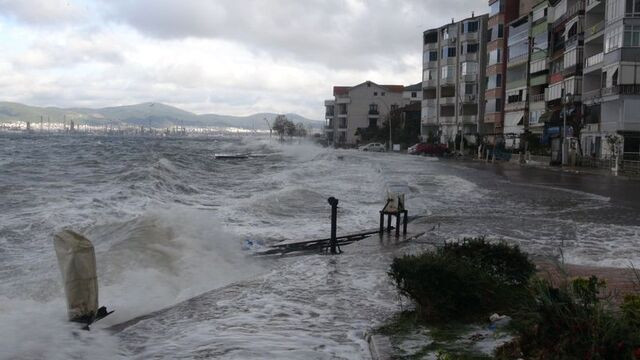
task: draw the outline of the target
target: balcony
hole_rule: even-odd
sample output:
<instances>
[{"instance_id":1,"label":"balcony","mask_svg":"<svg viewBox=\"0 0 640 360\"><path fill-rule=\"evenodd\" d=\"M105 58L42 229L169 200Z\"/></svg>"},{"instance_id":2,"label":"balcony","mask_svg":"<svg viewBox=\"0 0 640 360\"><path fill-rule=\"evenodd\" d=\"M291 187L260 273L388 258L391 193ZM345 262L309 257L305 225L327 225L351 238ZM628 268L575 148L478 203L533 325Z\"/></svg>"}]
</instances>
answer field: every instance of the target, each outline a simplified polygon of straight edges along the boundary
<instances>
[{"instance_id":1,"label":"balcony","mask_svg":"<svg viewBox=\"0 0 640 360\"><path fill-rule=\"evenodd\" d=\"M455 125L456 123L456 119L454 115L449 116L441 115L440 118L440 124L445 125Z\"/></svg>"},{"instance_id":2,"label":"balcony","mask_svg":"<svg viewBox=\"0 0 640 360\"><path fill-rule=\"evenodd\" d=\"M461 118L461 122L464 124L470 125L474 125L477 124L477 115L462 115Z\"/></svg>"},{"instance_id":3,"label":"balcony","mask_svg":"<svg viewBox=\"0 0 640 360\"><path fill-rule=\"evenodd\" d=\"M604 20L586 29L585 30L585 38L588 39L599 34L604 30L605 22Z\"/></svg>"},{"instance_id":4,"label":"balcony","mask_svg":"<svg viewBox=\"0 0 640 360\"><path fill-rule=\"evenodd\" d=\"M602 89L602 96L619 95L640 95L640 85L617 85Z\"/></svg>"},{"instance_id":5,"label":"balcony","mask_svg":"<svg viewBox=\"0 0 640 360\"><path fill-rule=\"evenodd\" d=\"M460 41L475 40L476 40L480 37L479 36L478 32L473 32L469 33L469 32L460 35Z\"/></svg>"},{"instance_id":6,"label":"balcony","mask_svg":"<svg viewBox=\"0 0 640 360\"><path fill-rule=\"evenodd\" d=\"M333 125L325 125L324 128L325 132L333 132L334 130Z\"/></svg>"},{"instance_id":7,"label":"balcony","mask_svg":"<svg viewBox=\"0 0 640 360\"><path fill-rule=\"evenodd\" d=\"M573 47L581 45L581 42L583 42L583 35L581 34L577 34L566 40L564 45L565 47L565 49L569 49Z\"/></svg>"},{"instance_id":8,"label":"balcony","mask_svg":"<svg viewBox=\"0 0 640 360\"><path fill-rule=\"evenodd\" d=\"M553 23L553 27L560 25L565 21L570 19L581 12L584 12L585 8L585 3L582 1L578 1L575 5L567 9L567 11L558 19Z\"/></svg>"},{"instance_id":9,"label":"balcony","mask_svg":"<svg viewBox=\"0 0 640 360\"><path fill-rule=\"evenodd\" d=\"M593 90L585 92L582 95L583 102L587 103L600 98L602 96L602 92L601 89L595 89L597 90Z\"/></svg>"},{"instance_id":10,"label":"balcony","mask_svg":"<svg viewBox=\"0 0 640 360\"><path fill-rule=\"evenodd\" d=\"M434 42L430 43L424 44L424 50L436 50L440 47L439 46L438 42Z\"/></svg>"},{"instance_id":11,"label":"balcony","mask_svg":"<svg viewBox=\"0 0 640 360\"><path fill-rule=\"evenodd\" d=\"M543 93L539 94L531 95L531 103L544 102L545 100L545 95L546 94Z\"/></svg>"},{"instance_id":12,"label":"balcony","mask_svg":"<svg viewBox=\"0 0 640 360\"><path fill-rule=\"evenodd\" d=\"M439 102L443 105L450 104L455 104L456 100L455 96L452 96L448 97L441 97Z\"/></svg>"},{"instance_id":13,"label":"balcony","mask_svg":"<svg viewBox=\"0 0 640 360\"><path fill-rule=\"evenodd\" d=\"M339 104L346 104L350 103L350 97L348 96L337 96L336 99L336 103Z\"/></svg>"},{"instance_id":14,"label":"balcony","mask_svg":"<svg viewBox=\"0 0 640 360\"><path fill-rule=\"evenodd\" d=\"M507 111L511 111L520 110L524 109L526 104L524 101L519 101L521 102L515 102L506 104L504 108L506 112Z\"/></svg>"},{"instance_id":15,"label":"balcony","mask_svg":"<svg viewBox=\"0 0 640 360\"><path fill-rule=\"evenodd\" d=\"M338 113L338 117L347 117L348 113L347 115L347 111L343 111L345 112L340 112Z\"/></svg>"},{"instance_id":16,"label":"balcony","mask_svg":"<svg viewBox=\"0 0 640 360\"><path fill-rule=\"evenodd\" d=\"M600 65L603 61L604 57L604 53L600 53L596 54L587 58L585 62L586 69L587 68L595 67L596 65Z\"/></svg>"},{"instance_id":17,"label":"balcony","mask_svg":"<svg viewBox=\"0 0 640 360\"><path fill-rule=\"evenodd\" d=\"M332 111L329 112L329 111L325 113L325 117L327 118L331 118L335 116L334 112Z\"/></svg>"},{"instance_id":18,"label":"balcony","mask_svg":"<svg viewBox=\"0 0 640 360\"><path fill-rule=\"evenodd\" d=\"M528 59L528 54L526 53L508 59L507 65L508 67L517 66L526 63Z\"/></svg>"},{"instance_id":19,"label":"balcony","mask_svg":"<svg viewBox=\"0 0 640 360\"><path fill-rule=\"evenodd\" d=\"M478 75L476 74L466 74L461 76L461 82L476 82L478 77Z\"/></svg>"},{"instance_id":20,"label":"balcony","mask_svg":"<svg viewBox=\"0 0 640 360\"><path fill-rule=\"evenodd\" d=\"M521 78L521 79L509 81L506 84L506 88L509 89L514 89L527 86L526 85L526 80L525 78Z\"/></svg>"},{"instance_id":21,"label":"balcony","mask_svg":"<svg viewBox=\"0 0 640 360\"><path fill-rule=\"evenodd\" d=\"M462 96L462 102L467 103L474 103L476 102L478 97L477 96L476 94L466 94Z\"/></svg>"},{"instance_id":22,"label":"balcony","mask_svg":"<svg viewBox=\"0 0 640 360\"><path fill-rule=\"evenodd\" d=\"M437 103L437 99L433 98L426 98L428 99L423 99L423 106L431 107L435 107Z\"/></svg>"},{"instance_id":23,"label":"balcony","mask_svg":"<svg viewBox=\"0 0 640 360\"><path fill-rule=\"evenodd\" d=\"M345 121L344 123L340 123L338 126L338 129L341 130L346 130L347 128L347 124Z\"/></svg>"}]
</instances>

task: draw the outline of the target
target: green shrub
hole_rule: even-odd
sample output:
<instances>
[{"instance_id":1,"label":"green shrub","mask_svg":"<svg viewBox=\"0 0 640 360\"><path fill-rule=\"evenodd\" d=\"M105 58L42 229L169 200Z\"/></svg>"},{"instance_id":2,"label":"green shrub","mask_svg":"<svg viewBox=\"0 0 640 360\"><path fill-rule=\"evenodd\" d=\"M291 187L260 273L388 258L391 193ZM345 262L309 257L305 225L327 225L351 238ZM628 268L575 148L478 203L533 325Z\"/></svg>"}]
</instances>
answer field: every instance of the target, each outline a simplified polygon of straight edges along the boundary
<instances>
[{"instance_id":1,"label":"green shrub","mask_svg":"<svg viewBox=\"0 0 640 360\"><path fill-rule=\"evenodd\" d=\"M605 283L594 276L588 279L576 279L566 286L559 288L552 287L547 281L538 279L531 284L531 297L522 310L515 315L515 326L519 333L520 345L526 358L539 359L557 358L568 359L633 359L633 353L640 343L639 333L620 315L613 311L600 293Z\"/></svg>"},{"instance_id":2,"label":"green shrub","mask_svg":"<svg viewBox=\"0 0 640 360\"><path fill-rule=\"evenodd\" d=\"M389 274L394 281L400 293L409 297L415 302L418 313L423 317L433 321L460 320L469 320L484 317L490 313L510 308L526 291L525 285L536 268L518 248L503 243L493 244L488 242L483 238L465 239L461 242L449 244L435 251L413 256L406 256L394 259Z\"/></svg>"}]
</instances>

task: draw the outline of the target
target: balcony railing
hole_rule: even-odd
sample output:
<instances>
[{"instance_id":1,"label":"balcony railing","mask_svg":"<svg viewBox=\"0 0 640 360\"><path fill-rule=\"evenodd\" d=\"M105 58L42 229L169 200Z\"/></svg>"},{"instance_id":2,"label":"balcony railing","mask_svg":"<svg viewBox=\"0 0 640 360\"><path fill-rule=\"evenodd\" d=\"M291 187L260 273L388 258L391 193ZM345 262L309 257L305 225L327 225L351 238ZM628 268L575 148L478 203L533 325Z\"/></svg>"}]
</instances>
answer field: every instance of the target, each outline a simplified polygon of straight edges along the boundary
<instances>
[{"instance_id":1,"label":"balcony railing","mask_svg":"<svg viewBox=\"0 0 640 360\"><path fill-rule=\"evenodd\" d=\"M590 67L602 63L604 57L604 53L601 52L601 53L596 54L587 58L586 61L586 67Z\"/></svg>"},{"instance_id":2,"label":"balcony railing","mask_svg":"<svg viewBox=\"0 0 640 360\"><path fill-rule=\"evenodd\" d=\"M520 110L525 108L525 102L523 101L519 101L521 102L515 102L509 103L505 105L505 110L507 111Z\"/></svg>"},{"instance_id":3,"label":"balcony railing","mask_svg":"<svg viewBox=\"0 0 640 360\"><path fill-rule=\"evenodd\" d=\"M613 95L636 95L640 94L640 85L618 85L602 89L602 96Z\"/></svg>"},{"instance_id":4,"label":"balcony railing","mask_svg":"<svg viewBox=\"0 0 640 360\"><path fill-rule=\"evenodd\" d=\"M325 117L332 117L334 116L334 112L332 110L331 112L327 112L325 113Z\"/></svg>"},{"instance_id":5,"label":"balcony railing","mask_svg":"<svg viewBox=\"0 0 640 360\"><path fill-rule=\"evenodd\" d=\"M587 8L589 8L593 6L597 5L602 1L600 0L587 0Z\"/></svg>"},{"instance_id":6,"label":"balcony railing","mask_svg":"<svg viewBox=\"0 0 640 360\"><path fill-rule=\"evenodd\" d=\"M604 20L590 27L585 30L585 36L588 37L595 35L604 29L605 21L604 23Z\"/></svg>"},{"instance_id":7,"label":"balcony railing","mask_svg":"<svg viewBox=\"0 0 640 360\"><path fill-rule=\"evenodd\" d=\"M370 109L368 113L370 115L379 115L379 111L377 109L373 110L375 109Z\"/></svg>"},{"instance_id":8,"label":"balcony railing","mask_svg":"<svg viewBox=\"0 0 640 360\"><path fill-rule=\"evenodd\" d=\"M333 131L334 128L333 125L325 125L324 129L327 131Z\"/></svg>"},{"instance_id":9,"label":"balcony railing","mask_svg":"<svg viewBox=\"0 0 640 360\"><path fill-rule=\"evenodd\" d=\"M601 89L598 89L589 91L583 93L582 96L583 101L588 101L599 98L603 95L602 94Z\"/></svg>"},{"instance_id":10,"label":"balcony railing","mask_svg":"<svg viewBox=\"0 0 640 360\"><path fill-rule=\"evenodd\" d=\"M545 95L546 94L543 93L539 94L531 95L531 102L533 103L540 102L544 102L545 100Z\"/></svg>"}]
</instances>

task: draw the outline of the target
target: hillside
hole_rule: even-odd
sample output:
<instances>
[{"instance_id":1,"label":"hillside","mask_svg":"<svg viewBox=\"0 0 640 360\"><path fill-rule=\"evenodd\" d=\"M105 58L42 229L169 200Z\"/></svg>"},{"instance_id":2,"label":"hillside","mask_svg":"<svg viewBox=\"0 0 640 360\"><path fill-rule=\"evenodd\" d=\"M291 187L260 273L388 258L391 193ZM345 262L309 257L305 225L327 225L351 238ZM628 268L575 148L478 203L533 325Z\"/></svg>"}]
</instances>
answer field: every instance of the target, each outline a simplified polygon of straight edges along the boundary
<instances>
[{"instance_id":1,"label":"hillside","mask_svg":"<svg viewBox=\"0 0 640 360\"><path fill-rule=\"evenodd\" d=\"M158 128L165 128L173 126L212 127L232 127L262 130L268 129L265 119L272 123L278 114L272 113L260 113L247 116L234 116L214 114L204 114L200 115L171 106L160 103L146 103L97 109L83 108L71 108L67 109L54 107L38 107L8 102L0 102L0 123L5 122L29 121L35 123L39 123L42 117L43 121L60 122L72 120L77 124L103 125L107 124L120 125L131 125ZM307 126L318 128L322 126L322 122L305 118L296 114L286 114L287 118L296 123L301 122Z\"/></svg>"}]
</instances>

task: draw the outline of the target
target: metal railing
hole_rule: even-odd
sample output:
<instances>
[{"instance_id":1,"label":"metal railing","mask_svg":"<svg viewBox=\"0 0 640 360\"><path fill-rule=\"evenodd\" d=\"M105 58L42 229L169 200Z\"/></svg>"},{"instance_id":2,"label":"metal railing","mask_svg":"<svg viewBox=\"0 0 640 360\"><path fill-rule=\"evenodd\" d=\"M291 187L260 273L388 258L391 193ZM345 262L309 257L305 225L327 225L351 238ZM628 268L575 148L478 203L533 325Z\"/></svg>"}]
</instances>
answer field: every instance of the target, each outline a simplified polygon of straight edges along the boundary
<instances>
[{"instance_id":1,"label":"metal railing","mask_svg":"<svg viewBox=\"0 0 640 360\"><path fill-rule=\"evenodd\" d=\"M582 96L583 101L588 101L594 99L599 98L602 96L601 89L595 89L597 90L593 90L586 92L583 93Z\"/></svg>"},{"instance_id":2,"label":"metal railing","mask_svg":"<svg viewBox=\"0 0 640 360\"><path fill-rule=\"evenodd\" d=\"M531 102L533 103L537 102L541 102L545 101L545 95L546 94L543 93L539 94L531 95Z\"/></svg>"},{"instance_id":3,"label":"metal railing","mask_svg":"<svg viewBox=\"0 0 640 360\"><path fill-rule=\"evenodd\" d=\"M617 85L602 89L602 96L621 94L622 95L636 95L640 94L640 85Z\"/></svg>"}]
</instances>

